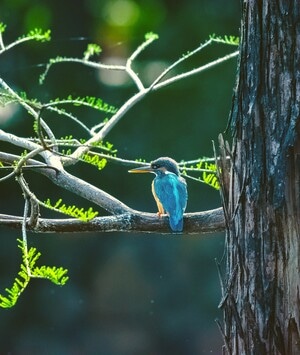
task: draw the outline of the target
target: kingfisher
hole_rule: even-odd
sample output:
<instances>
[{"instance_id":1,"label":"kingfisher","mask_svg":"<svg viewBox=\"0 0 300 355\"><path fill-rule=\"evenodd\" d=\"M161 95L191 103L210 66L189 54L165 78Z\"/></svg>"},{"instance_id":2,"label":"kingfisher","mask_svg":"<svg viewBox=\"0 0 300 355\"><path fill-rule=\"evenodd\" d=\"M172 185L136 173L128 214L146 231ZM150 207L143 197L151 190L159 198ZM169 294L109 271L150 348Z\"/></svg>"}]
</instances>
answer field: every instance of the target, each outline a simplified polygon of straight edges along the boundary
<instances>
[{"instance_id":1,"label":"kingfisher","mask_svg":"<svg viewBox=\"0 0 300 355\"><path fill-rule=\"evenodd\" d=\"M151 162L149 166L145 166L129 170L130 173L154 173L155 177L152 183L152 192L158 208L158 215L160 216L166 213L169 217L169 223L173 232L181 232L183 229L183 214L186 208L188 195L187 192L187 187L185 179L180 176L179 167L175 160L168 157L161 157Z\"/></svg>"}]
</instances>

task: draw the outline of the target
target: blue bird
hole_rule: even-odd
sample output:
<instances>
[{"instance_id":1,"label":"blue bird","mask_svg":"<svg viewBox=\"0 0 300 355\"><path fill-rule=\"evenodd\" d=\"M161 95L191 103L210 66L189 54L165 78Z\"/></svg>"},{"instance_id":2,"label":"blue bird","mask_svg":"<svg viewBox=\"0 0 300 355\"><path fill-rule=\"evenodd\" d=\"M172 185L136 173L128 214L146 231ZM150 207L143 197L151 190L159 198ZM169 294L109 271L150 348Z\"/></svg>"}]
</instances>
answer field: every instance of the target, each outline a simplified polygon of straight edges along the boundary
<instances>
[{"instance_id":1,"label":"blue bird","mask_svg":"<svg viewBox=\"0 0 300 355\"><path fill-rule=\"evenodd\" d=\"M169 223L173 232L181 232L183 229L183 216L187 203L187 197L188 199L186 181L180 175L178 165L175 160L167 157L161 157L151 162L150 166L142 167L130 170L128 171L131 173L153 173L156 175L152 183L152 192L158 207L158 215L160 216L166 212L169 217Z\"/></svg>"}]
</instances>

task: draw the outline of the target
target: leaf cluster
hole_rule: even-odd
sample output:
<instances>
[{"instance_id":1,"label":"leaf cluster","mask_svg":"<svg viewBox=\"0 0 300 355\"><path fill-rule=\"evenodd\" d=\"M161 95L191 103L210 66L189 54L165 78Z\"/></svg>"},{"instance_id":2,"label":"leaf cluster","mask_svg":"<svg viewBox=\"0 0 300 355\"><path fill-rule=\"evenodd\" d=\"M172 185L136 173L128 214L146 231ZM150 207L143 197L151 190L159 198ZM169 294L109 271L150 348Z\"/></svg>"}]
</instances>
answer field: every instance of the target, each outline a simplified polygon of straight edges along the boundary
<instances>
[{"instance_id":1,"label":"leaf cluster","mask_svg":"<svg viewBox=\"0 0 300 355\"><path fill-rule=\"evenodd\" d=\"M85 208L79 208L75 205L69 206L63 203L62 199L60 199L54 204L52 204L49 198L43 203L45 207L57 212L76 218L84 222L88 222L94 218L98 215L98 211L93 211L93 208L91 207L86 210L83 209Z\"/></svg>"},{"instance_id":2,"label":"leaf cluster","mask_svg":"<svg viewBox=\"0 0 300 355\"><path fill-rule=\"evenodd\" d=\"M84 53L84 60L88 60L94 55L99 55L102 51L101 47L99 45L95 44L91 43L93 44L88 44L86 51Z\"/></svg>"},{"instance_id":3,"label":"leaf cluster","mask_svg":"<svg viewBox=\"0 0 300 355\"><path fill-rule=\"evenodd\" d=\"M216 36L215 34L211 34L213 35L210 35L210 39L215 42L230 45L238 46L240 42L240 38L239 37L230 35L230 36L227 35L223 36Z\"/></svg>"},{"instance_id":4,"label":"leaf cluster","mask_svg":"<svg viewBox=\"0 0 300 355\"><path fill-rule=\"evenodd\" d=\"M104 169L107 163L107 159L99 157L99 155L95 154L94 154L91 152L81 155L80 159L85 162L94 166L95 166L100 170Z\"/></svg>"},{"instance_id":5,"label":"leaf cluster","mask_svg":"<svg viewBox=\"0 0 300 355\"><path fill-rule=\"evenodd\" d=\"M220 188L220 185L218 177L217 167L215 163L213 163L211 158L202 158L197 161L192 162L194 163L190 163L188 162L184 163L184 167L182 169L183 175L184 175L188 178L204 183L213 188L217 190L221 189ZM200 172L200 176L196 177L196 178L188 173L195 173L199 174Z\"/></svg>"},{"instance_id":6,"label":"leaf cluster","mask_svg":"<svg viewBox=\"0 0 300 355\"><path fill-rule=\"evenodd\" d=\"M35 265L41 255L36 248L32 247L28 250L25 244L22 240L18 239L18 246L22 252L22 262L20 266L20 270L11 288L6 288L7 296L1 295L0 293L0 307L5 308L10 308L14 306L18 300L20 296L24 291L29 284L30 280L34 278L46 279L57 285L65 285L69 278L67 275L68 270L61 267L58 268L54 266L53 267L42 265L44 266L39 267Z\"/></svg>"},{"instance_id":7,"label":"leaf cluster","mask_svg":"<svg viewBox=\"0 0 300 355\"><path fill-rule=\"evenodd\" d=\"M63 99L57 98L53 100L50 101L50 104L47 104L46 107L62 105L63 104L71 104L75 106L87 106L94 109L105 112L105 113L114 114L117 112L117 108L105 102L100 98L95 97L91 96L79 97L80 96L74 97L72 95L68 95L67 98Z\"/></svg>"},{"instance_id":8,"label":"leaf cluster","mask_svg":"<svg viewBox=\"0 0 300 355\"><path fill-rule=\"evenodd\" d=\"M48 30L44 31L40 28L36 28L34 29L29 31L27 34L20 37L18 38L21 39L25 38L29 40L34 40L42 42L46 42L51 40L51 30Z\"/></svg>"}]
</instances>

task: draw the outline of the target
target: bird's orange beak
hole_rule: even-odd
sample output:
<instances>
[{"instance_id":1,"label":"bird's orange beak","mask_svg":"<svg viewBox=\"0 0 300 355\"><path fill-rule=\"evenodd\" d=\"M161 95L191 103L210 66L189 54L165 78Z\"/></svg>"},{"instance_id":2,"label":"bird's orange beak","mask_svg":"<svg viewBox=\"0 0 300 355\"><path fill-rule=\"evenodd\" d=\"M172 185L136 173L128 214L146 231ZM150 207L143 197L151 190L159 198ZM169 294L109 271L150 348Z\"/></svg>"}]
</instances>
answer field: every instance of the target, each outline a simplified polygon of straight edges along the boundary
<instances>
[{"instance_id":1,"label":"bird's orange beak","mask_svg":"<svg viewBox=\"0 0 300 355\"><path fill-rule=\"evenodd\" d=\"M154 171L151 167L152 166L146 167L148 166L144 167L146 166L142 167L141 167L129 170L128 172L131 173L150 173Z\"/></svg>"}]
</instances>

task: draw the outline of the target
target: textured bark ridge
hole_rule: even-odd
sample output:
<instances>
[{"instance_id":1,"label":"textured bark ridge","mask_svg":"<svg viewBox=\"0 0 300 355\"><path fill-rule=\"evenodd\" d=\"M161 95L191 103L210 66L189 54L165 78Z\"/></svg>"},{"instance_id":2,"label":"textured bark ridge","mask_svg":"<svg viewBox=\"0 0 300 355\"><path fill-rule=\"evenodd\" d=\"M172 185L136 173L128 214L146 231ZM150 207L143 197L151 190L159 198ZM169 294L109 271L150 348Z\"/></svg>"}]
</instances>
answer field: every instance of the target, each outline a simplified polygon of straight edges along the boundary
<instances>
[{"instance_id":1,"label":"textured bark ridge","mask_svg":"<svg viewBox=\"0 0 300 355\"><path fill-rule=\"evenodd\" d=\"M225 216L227 225L226 246L226 275L223 286L223 298L220 305L224 311L224 325L222 329L224 341L224 354L300 354L300 4L299 0L286 1L282 0L249 0L243 2L243 16L241 30L241 49L236 87L231 115L231 125L233 133L233 145L231 149L231 166L221 162L221 178L223 182L223 199ZM221 140L221 149L223 155L227 154L225 145Z\"/></svg>"}]
</instances>

